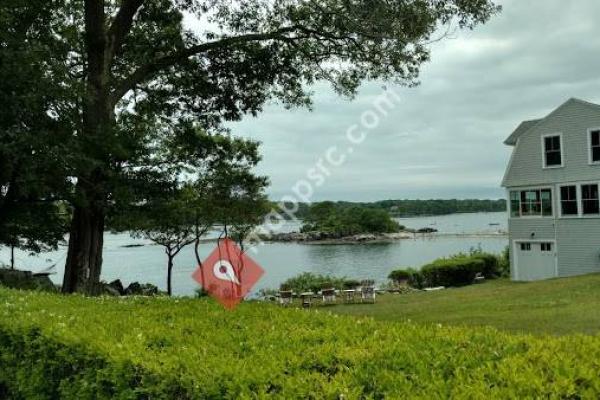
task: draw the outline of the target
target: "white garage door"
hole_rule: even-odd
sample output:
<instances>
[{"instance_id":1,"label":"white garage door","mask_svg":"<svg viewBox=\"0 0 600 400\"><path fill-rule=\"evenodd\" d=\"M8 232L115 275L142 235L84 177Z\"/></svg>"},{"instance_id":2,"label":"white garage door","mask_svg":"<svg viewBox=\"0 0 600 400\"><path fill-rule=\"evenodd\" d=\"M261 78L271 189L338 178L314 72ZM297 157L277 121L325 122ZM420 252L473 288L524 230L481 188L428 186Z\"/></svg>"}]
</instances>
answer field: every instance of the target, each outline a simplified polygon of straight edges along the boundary
<instances>
[{"instance_id":1,"label":"white garage door","mask_svg":"<svg viewBox=\"0 0 600 400\"><path fill-rule=\"evenodd\" d=\"M529 281L547 279L556 277L556 250L554 242L515 242L516 258L516 280Z\"/></svg>"}]
</instances>

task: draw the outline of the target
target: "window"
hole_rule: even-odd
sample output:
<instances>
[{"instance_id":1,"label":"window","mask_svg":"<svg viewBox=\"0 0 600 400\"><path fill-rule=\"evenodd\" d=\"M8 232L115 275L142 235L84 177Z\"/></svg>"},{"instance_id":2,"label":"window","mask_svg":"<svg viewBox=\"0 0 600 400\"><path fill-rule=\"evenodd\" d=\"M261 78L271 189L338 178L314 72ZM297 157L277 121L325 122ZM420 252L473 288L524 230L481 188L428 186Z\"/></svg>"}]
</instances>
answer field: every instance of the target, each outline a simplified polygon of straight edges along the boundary
<instances>
[{"instance_id":1,"label":"window","mask_svg":"<svg viewBox=\"0 0 600 400\"><path fill-rule=\"evenodd\" d=\"M598 195L598 185L596 184L581 185L582 197L582 213L585 215L595 215L600 213L600 207Z\"/></svg>"},{"instance_id":2,"label":"window","mask_svg":"<svg viewBox=\"0 0 600 400\"><path fill-rule=\"evenodd\" d=\"M600 163L600 129L596 129L598 130L594 130L590 131L590 161L593 163Z\"/></svg>"},{"instance_id":3,"label":"window","mask_svg":"<svg viewBox=\"0 0 600 400\"><path fill-rule=\"evenodd\" d=\"M521 216L535 216L541 214L541 203L540 192L535 190L529 191L521 191Z\"/></svg>"},{"instance_id":4,"label":"window","mask_svg":"<svg viewBox=\"0 0 600 400\"><path fill-rule=\"evenodd\" d=\"M511 191L510 194L510 213L511 217L519 217L520 215L520 204L519 195L520 195L518 191Z\"/></svg>"},{"instance_id":5,"label":"window","mask_svg":"<svg viewBox=\"0 0 600 400\"><path fill-rule=\"evenodd\" d=\"M564 186L560 188L561 198L561 212L563 216L572 215L578 215L577 186Z\"/></svg>"},{"instance_id":6,"label":"window","mask_svg":"<svg viewBox=\"0 0 600 400\"><path fill-rule=\"evenodd\" d=\"M541 251L544 252L551 252L552 250L552 243L541 243Z\"/></svg>"},{"instance_id":7,"label":"window","mask_svg":"<svg viewBox=\"0 0 600 400\"><path fill-rule=\"evenodd\" d=\"M510 191L510 203L511 217L529 217L533 216L537 217L544 216L553 216L552 193L550 189L531 189L533 190L515 191Z\"/></svg>"},{"instance_id":8,"label":"window","mask_svg":"<svg viewBox=\"0 0 600 400\"><path fill-rule=\"evenodd\" d=\"M531 249L531 243L521 243L520 246L521 251L530 251Z\"/></svg>"},{"instance_id":9,"label":"window","mask_svg":"<svg viewBox=\"0 0 600 400\"><path fill-rule=\"evenodd\" d=\"M551 136L547 136L543 137L544 153L544 167L557 167L562 166L561 140L560 135L555 135Z\"/></svg>"}]
</instances>

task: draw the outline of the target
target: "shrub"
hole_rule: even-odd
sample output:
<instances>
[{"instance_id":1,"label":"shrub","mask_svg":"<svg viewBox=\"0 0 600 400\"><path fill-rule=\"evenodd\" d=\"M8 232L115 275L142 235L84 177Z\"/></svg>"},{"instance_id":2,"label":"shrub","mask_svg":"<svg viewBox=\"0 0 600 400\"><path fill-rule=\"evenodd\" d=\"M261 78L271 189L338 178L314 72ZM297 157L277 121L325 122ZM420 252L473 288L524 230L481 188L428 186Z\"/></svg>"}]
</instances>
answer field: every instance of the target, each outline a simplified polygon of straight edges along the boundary
<instances>
[{"instance_id":1,"label":"shrub","mask_svg":"<svg viewBox=\"0 0 600 400\"><path fill-rule=\"evenodd\" d=\"M344 398L349 399L418 398L598 398L600 394L597 366L600 358L600 336L539 337L507 334L490 328L460 328L358 319L252 302L243 303L233 312L224 310L210 299L133 298L90 298L0 289L0 397L10 399L78 399L251 399Z\"/></svg>"},{"instance_id":2,"label":"shrub","mask_svg":"<svg viewBox=\"0 0 600 400\"><path fill-rule=\"evenodd\" d=\"M422 289L426 287L426 282L424 276L421 272L421 271L411 268L407 269L407 271L409 274L409 278L408 282L409 286L414 287L412 288Z\"/></svg>"},{"instance_id":3,"label":"shrub","mask_svg":"<svg viewBox=\"0 0 600 400\"><path fill-rule=\"evenodd\" d=\"M411 275L411 272L406 269L401 269L397 270L391 271L387 278L396 283L406 282L410 279Z\"/></svg>"},{"instance_id":4,"label":"shrub","mask_svg":"<svg viewBox=\"0 0 600 400\"><path fill-rule=\"evenodd\" d=\"M464 286L472 283L477 273L483 272L484 266L484 261L475 257L455 257L446 259L439 259L423 267L420 271L426 284L430 286L445 286L449 287L456 286Z\"/></svg>"},{"instance_id":5,"label":"shrub","mask_svg":"<svg viewBox=\"0 0 600 400\"><path fill-rule=\"evenodd\" d=\"M499 260L499 256L490 253L480 252L474 252L471 257L474 258L479 259L483 261L483 268L480 272L488 279L492 279L501 276L501 272L499 267L500 263Z\"/></svg>"},{"instance_id":6,"label":"shrub","mask_svg":"<svg viewBox=\"0 0 600 400\"><path fill-rule=\"evenodd\" d=\"M306 292L312 292L316 293L326 287L342 288L345 280L345 278L340 278L306 272L288 279L281 284L280 288L283 290L291 290L297 293Z\"/></svg>"},{"instance_id":7,"label":"shrub","mask_svg":"<svg viewBox=\"0 0 600 400\"><path fill-rule=\"evenodd\" d=\"M510 247L508 246L507 245L499 258L499 276L505 278L509 278L510 276Z\"/></svg>"}]
</instances>

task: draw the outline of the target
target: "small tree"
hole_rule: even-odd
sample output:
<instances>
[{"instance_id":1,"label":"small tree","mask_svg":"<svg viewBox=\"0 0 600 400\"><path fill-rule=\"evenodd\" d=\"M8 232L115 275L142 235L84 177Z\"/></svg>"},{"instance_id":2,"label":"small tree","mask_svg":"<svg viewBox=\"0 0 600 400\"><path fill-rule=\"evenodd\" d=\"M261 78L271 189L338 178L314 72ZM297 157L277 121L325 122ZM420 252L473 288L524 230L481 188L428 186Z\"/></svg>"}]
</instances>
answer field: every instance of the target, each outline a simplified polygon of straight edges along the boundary
<instances>
[{"instance_id":1,"label":"small tree","mask_svg":"<svg viewBox=\"0 0 600 400\"><path fill-rule=\"evenodd\" d=\"M132 221L136 226L132 231L133 237L143 237L163 247L167 258L167 293L172 296L172 274L175 257L180 253L182 249L194 242L196 236L193 216L193 212L190 206L195 199L195 195L191 187L187 186L174 192L166 199L158 200L145 204L139 208L136 216Z\"/></svg>"}]
</instances>

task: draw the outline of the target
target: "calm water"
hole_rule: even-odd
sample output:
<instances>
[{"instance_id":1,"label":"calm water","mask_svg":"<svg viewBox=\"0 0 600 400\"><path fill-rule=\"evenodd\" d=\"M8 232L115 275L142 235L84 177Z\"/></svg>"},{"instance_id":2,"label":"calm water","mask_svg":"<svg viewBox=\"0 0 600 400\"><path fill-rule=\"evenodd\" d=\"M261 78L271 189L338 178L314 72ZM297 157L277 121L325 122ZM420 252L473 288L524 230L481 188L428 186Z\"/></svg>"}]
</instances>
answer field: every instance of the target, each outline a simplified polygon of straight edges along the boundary
<instances>
[{"instance_id":1,"label":"calm water","mask_svg":"<svg viewBox=\"0 0 600 400\"><path fill-rule=\"evenodd\" d=\"M436 258L479 247L486 251L501 252L508 243L506 236L444 236L444 234L490 234L506 230L507 213L479 213L475 214L457 214L445 216L399 219L400 223L410 228L432 227L438 229L441 236L430 236L398 241L390 244L338 245L310 245L277 243L267 244L257 248L257 253L248 252L265 270L265 274L255 289L278 287L281 282L290 277L306 271L358 279L373 279L384 283L389 272L400 267L418 267ZM107 281L119 278L126 284L135 281L152 283L164 289L166 285L166 257L161 246L150 245L147 241L131 238L128 234L105 235L103 279ZM180 295L192 294L197 285L190 277L195 267L192 247L183 250L175 260L173 280L174 292ZM59 251L32 256L22 252L16 252L17 267L37 271L57 262L57 274L52 277L58 284L62 278L65 250L61 247ZM213 249L214 243L202 244L202 257L207 256ZM0 262L9 263L9 251L3 248L0 252ZM297 224L288 223L280 230L285 231L298 229ZM122 246L140 243L146 246L129 248Z\"/></svg>"}]
</instances>

